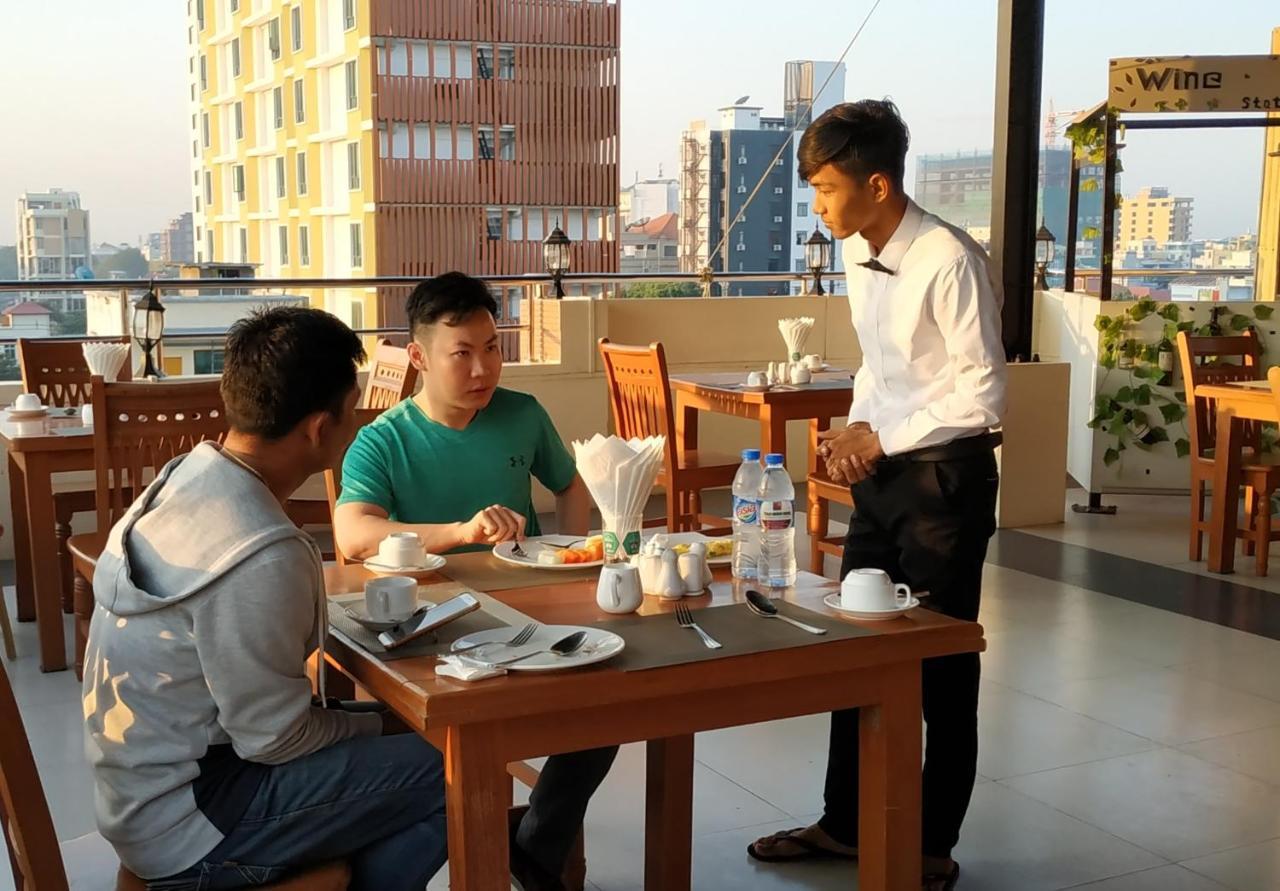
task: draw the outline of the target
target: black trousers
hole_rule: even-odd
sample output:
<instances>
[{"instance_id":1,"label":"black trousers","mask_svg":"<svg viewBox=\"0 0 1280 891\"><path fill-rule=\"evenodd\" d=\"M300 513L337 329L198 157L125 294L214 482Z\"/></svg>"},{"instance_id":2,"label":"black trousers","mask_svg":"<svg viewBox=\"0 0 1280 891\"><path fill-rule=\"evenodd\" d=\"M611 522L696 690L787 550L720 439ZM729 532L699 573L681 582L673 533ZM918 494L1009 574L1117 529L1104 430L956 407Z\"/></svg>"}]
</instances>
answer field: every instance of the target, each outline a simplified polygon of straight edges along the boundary
<instances>
[{"instance_id":1,"label":"black trousers","mask_svg":"<svg viewBox=\"0 0 1280 891\"><path fill-rule=\"evenodd\" d=\"M551 875L559 875L563 870L570 850L582 826L590 798L605 778L618 752L617 745L550 756L541 770L539 779L530 795L529 808L522 819L517 835L517 843Z\"/></svg>"},{"instance_id":2,"label":"black trousers","mask_svg":"<svg viewBox=\"0 0 1280 891\"><path fill-rule=\"evenodd\" d=\"M979 610L982 570L989 540L994 531L998 475L992 450L960 459L931 462L883 461L875 475L851 487L856 511L846 540L841 578L854 568L879 568L913 589L931 592L924 606L962 620L976 621ZM947 858L957 842L976 778L979 657L976 652L924 661L922 685L923 718L927 727L922 785L923 855ZM858 842L859 767L859 713L854 709L832 713L824 812L819 824L835 841L852 846Z\"/></svg>"}]
</instances>

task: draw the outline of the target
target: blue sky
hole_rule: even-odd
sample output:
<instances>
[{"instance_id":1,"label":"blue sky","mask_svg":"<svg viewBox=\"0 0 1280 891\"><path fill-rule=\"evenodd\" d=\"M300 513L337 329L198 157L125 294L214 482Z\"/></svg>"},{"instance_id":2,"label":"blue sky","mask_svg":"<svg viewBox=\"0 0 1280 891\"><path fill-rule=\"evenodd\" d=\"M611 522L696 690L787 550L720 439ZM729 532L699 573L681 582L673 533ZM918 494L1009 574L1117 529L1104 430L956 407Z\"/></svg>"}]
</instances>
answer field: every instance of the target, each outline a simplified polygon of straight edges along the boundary
<instances>
[{"instance_id":1,"label":"blue sky","mask_svg":"<svg viewBox=\"0 0 1280 891\"><path fill-rule=\"evenodd\" d=\"M0 244L13 241L13 201L23 189L78 188L91 211L95 240L132 241L190 207L190 154L185 0L133 0L121 5L82 0L40 2L0 2ZM746 93L770 113L780 113L785 60L802 58L835 59L872 4L869 0L623 0L621 179L676 173L680 130ZM913 132L913 153L989 148L992 142L996 0L884 0L849 55L846 98L891 96L899 105ZM1113 56L1268 53L1271 29L1280 25L1280 8L1274 0L1166 1L1157 4L1124 0L1047 0L1045 93L1061 112L1085 107L1105 96L1107 60ZM1124 158L1126 191L1157 184L1196 198L1195 236L1219 236L1256 228L1262 130L1129 133Z\"/></svg>"}]
</instances>

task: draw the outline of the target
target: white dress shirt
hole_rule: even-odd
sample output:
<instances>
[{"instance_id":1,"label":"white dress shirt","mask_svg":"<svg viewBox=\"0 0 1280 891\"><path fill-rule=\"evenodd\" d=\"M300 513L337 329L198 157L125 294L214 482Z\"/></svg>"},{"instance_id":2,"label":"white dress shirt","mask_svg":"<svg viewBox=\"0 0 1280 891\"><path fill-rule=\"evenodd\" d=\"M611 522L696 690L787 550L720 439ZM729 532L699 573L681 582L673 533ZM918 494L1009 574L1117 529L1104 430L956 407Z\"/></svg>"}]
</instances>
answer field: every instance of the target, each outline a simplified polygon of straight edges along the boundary
<instances>
[{"instance_id":1,"label":"white dress shirt","mask_svg":"<svg viewBox=\"0 0 1280 891\"><path fill-rule=\"evenodd\" d=\"M852 320L864 357L855 377L849 423L866 422L878 432L884 454L893 455L984 432L999 425L1006 405L1006 368L1001 333L1001 302L999 286L993 277L987 254L969 235L909 201L902 222L878 255L860 234L846 239L843 250Z\"/></svg>"}]
</instances>

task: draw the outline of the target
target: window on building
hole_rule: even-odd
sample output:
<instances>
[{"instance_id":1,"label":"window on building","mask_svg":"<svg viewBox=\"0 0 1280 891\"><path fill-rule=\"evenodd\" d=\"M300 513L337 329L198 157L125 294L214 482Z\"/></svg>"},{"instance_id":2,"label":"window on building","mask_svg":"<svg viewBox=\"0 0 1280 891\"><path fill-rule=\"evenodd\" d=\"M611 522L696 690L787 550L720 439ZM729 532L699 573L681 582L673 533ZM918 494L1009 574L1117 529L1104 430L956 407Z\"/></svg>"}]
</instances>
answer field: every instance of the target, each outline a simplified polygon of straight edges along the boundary
<instances>
[{"instance_id":1,"label":"window on building","mask_svg":"<svg viewBox=\"0 0 1280 891\"><path fill-rule=\"evenodd\" d=\"M300 52L303 47L303 33L302 6L299 4L292 7L290 11L291 37L291 47L293 52Z\"/></svg>"},{"instance_id":2,"label":"window on building","mask_svg":"<svg viewBox=\"0 0 1280 891\"><path fill-rule=\"evenodd\" d=\"M677 247L674 245L664 245L662 249L664 259L665 258L675 258L678 256L677 251Z\"/></svg>"},{"instance_id":3,"label":"window on building","mask_svg":"<svg viewBox=\"0 0 1280 891\"><path fill-rule=\"evenodd\" d=\"M476 48L476 60L477 76L481 79L492 79L494 75L495 59L493 47L489 46L478 45Z\"/></svg>"},{"instance_id":4,"label":"window on building","mask_svg":"<svg viewBox=\"0 0 1280 891\"><path fill-rule=\"evenodd\" d=\"M199 59L200 79L199 77L200 89L202 92L208 90L208 76L207 57L202 54Z\"/></svg>"},{"instance_id":5,"label":"window on building","mask_svg":"<svg viewBox=\"0 0 1280 891\"><path fill-rule=\"evenodd\" d=\"M774 243L772 246L772 250L775 252L781 252L783 249L783 245L779 243Z\"/></svg>"},{"instance_id":6,"label":"window on building","mask_svg":"<svg viewBox=\"0 0 1280 891\"><path fill-rule=\"evenodd\" d=\"M808 203L802 202L797 204L796 209L796 213L797 217L807 217L809 213L809 207Z\"/></svg>"},{"instance_id":7,"label":"window on building","mask_svg":"<svg viewBox=\"0 0 1280 891\"><path fill-rule=\"evenodd\" d=\"M740 153L737 159L737 164L744 167L747 163L747 158L744 146L740 151Z\"/></svg>"},{"instance_id":8,"label":"window on building","mask_svg":"<svg viewBox=\"0 0 1280 891\"><path fill-rule=\"evenodd\" d=\"M358 331L364 328L364 304L356 300L352 300L349 306L349 327L354 331Z\"/></svg>"},{"instance_id":9,"label":"window on building","mask_svg":"<svg viewBox=\"0 0 1280 891\"><path fill-rule=\"evenodd\" d=\"M245 198L245 170L242 164L233 165L233 190L238 201L243 201Z\"/></svg>"},{"instance_id":10,"label":"window on building","mask_svg":"<svg viewBox=\"0 0 1280 891\"><path fill-rule=\"evenodd\" d=\"M203 31L205 29L206 21L205 17L204 0L196 0L196 10L199 30Z\"/></svg>"},{"instance_id":11,"label":"window on building","mask_svg":"<svg viewBox=\"0 0 1280 891\"><path fill-rule=\"evenodd\" d=\"M772 218L774 223L782 223L784 218L780 215L776 215Z\"/></svg>"},{"instance_id":12,"label":"window on building","mask_svg":"<svg viewBox=\"0 0 1280 891\"><path fill-rule=\"evenodd\" d=\"M407 76L409 72L409 46L404 40L392 40L389 44L389 73L394 76Z\"/></svg>"},{"instance_id":13,"label":"window on building","mask_svg":"<svg viewBox=\"0 0 1280 891\"><path fill-rule=\"evenodd\" d=\"M438 42L432 44L432 64L433 68L432 75L438 79L447 79L452 77L452 46L447 43Z\"/></svg>"},{"instance_id":14,"label":"window on building","mask_svg":"<svg viewBox=\"0 0 1280 891\"><path fill-rule=\"evenodd\" d=\"M307 160L305 152L299 151L296 156L296 186L298 195L306 195L308 191L307 168Z\"/></svg>"},{"instance_id":15,"label":"window on building","mask_svg":"<svg viewBox=\"0 0 1280 891\"><path fill-rule=\"evenodd\" d=\"M780 195L784 194L784 187L776 186L773 190L774 195Z\"/></svg>"},{"instance_id":16,"label":"window on building","mask_svg":"<svg viewBox=\"0 0 1280 891\"><path fill-rule=\"evenodd\" d=\"M241 73L240 41L239 38L233 38L231 45L232 73L233 77L239 77Z\"/></svg>"},{"instance_id":17,"label":"window on building","mask_svg":"<svg viewBox=\"0 0 1280 891\"><path fill-rule=\"evenodd\" d=\"M506 125L508 126L502 126L499 132L498 153L498 159L506 161L514 161L516 158L516 130L514 126Z\"/></svg>"},{"instance_id":18,"label":"window on building","mask_svg":"<svg viewBox=\"0 0 1280 891\"><path fill-rule=\"evenodd\" d=\"M302 266L310 266L309 238L309 226L302 224L299 228L299 264Z\"/></svg>"},{"instance_id":19,"label":"window on building","mask_svg":"<svg viewBox=\"0 0 1280 891\"><path fill-rule=\"evenodd\" d=\"M359 99L358 90L358 72L357 63L354 59L346 62L344 67L346 92L346 109L353 110L357 108Z\"/></svg>"},{"instance_id":20,"label":"window on building","mask_svg":"<svg viewBox=\"0 0 1280 891\"><path fill-rule=\"evenodd\" d=\"M523 240L523 216L521 210L517 209L509 209L505 211L506 223L506 236L509 241L519 241Z\"/></svg>"},{"instance_id":21,"label":"window on building","mask_svg":"<svg viewBox=\"0 0 1280 891\"><path fill-rule=\"evenodd\" d=\"M349 142L347 146L348 176L348 185L350 190L357 190L361 188L361 175L360 146L359 142Z\"/></svg>"},{"instance_id":22,"label":"window on building","mask_svg":"<svg viewBox=\"0 0 1280 891\"><path fill-rule=\"evenodd\" d=\"M248 250L248 231L247 227L239 227L238 233L239 235L239 262L244 263L248 262L249 253Z\"/></svg>"},{"instance_id":23,"label":"window on building","mask_svg":"<svg viewBox=\"0 0 1280 891\"><path fill-rule=\"evenodd\" d=\"M275 130L282 129L284 121L283 94L283 88L279 86L273 88L273 122Z\"/></svg>"},{"instance_id":24,"label":"window on building","mask_svg":"<svg viewBox=\"0 0 1280 891\"><path fill-rule=\"evenodd\" d=\"M212 206L213 195L212 172L208 170L204 171L204 195L206 207Z\"/></svg>"},{"instance_id":25,"label":"window on building","mask_svg":"<svg viewBox=\"0 0 1280 891\"><path fill-rule=\"evenodd\" d=\"M782 156L778 156L774 161L774 166L779 167L783 166L784 160Z\"/></svg>"},{"instance_id":26,"label":"window on building","mask_svg":"<svg viewBox=\"0 0 1280 891\"><path fill-rule=\"evenodd\" d=\"M361 224L357 223L350 223L350 264L352 268L358 268L363 266L363 258L362 235Z\"/></svg>"},{"instance_id":27,"label":"window on building","mask_svg":"<svg viewBox=\"0 0 1280 891\"><path fill-rule=\"evenodd\" d=\"M408 44L410 60L410 72L413 77L425 78L430 76L429 63L430 65L429 44L425 41L412 41Z\"/></svg>"},{"instance_id":28,"label":"window on building","mask_svg":"<svg viewBox=\"0 0 1280 891\"><path fill-rule=\"evenodd\" d=\"M746 248L746 244L740 242L735 246L735 250L739 252L745 252Z\"/></svg>"},{"instance_id":29,"label":"window on building","mask_svg":"<svg viewBox=\"0 0 1280 891\"><path fill-rule=\"evenodd\" d=\"M277 156L275 160L276 194L276 198L285 198L287 194L287 183L285 157L281 156Z\"/></svg>"},{"instance_id":30,"label":"window on building","mask_svg":"<svg viewBox=\"0 0 1280 891\"><path fill-rule=\"evenodd\" d=\"M454 157L454 139L451 127L447 124L436 124L434 128L434 144L433 155L436 159L449 160ZM458 134L461 138L461 129Z\"/></svg>"},{"instance_id":31,"label":"window on building","mask_svg":"<svg viewBox=\"0 0 1280 891\"><path fill-rule=\"evenodd\" d=\"M431 125L424 123L415 123L413 130L413 158L420 160L431 159Z\"/></svg>"},{"instance_id":32,"label":"window on building","mask_svg":"<svg viewBox=\"0 0 1280 891\"><path fill-rule=\"evenodd\" d=\"M193 356L194 373L198 375L211 375L223 373L224 357L224 349L203 349L194 351Z\"/></svg>"},{"instance_id":33,"label":"window on building","mask_svg":"<svg viewBox=\"0 0 1280 891\"><path fill-rule=\"evenodd\" d=\"M278 17L269 21L267 28L267 37L270 54L272 60L280 60L282 53L281 30L280 20Z\"/></svg>"},{"instance_id":34,"label":"window on building","mask_svg":"<svg viewBox=\"0 0 1280 891\"><path fill-rule=\"evenodd\" d=\"M475 159L474 132L470 125L463 125L456 128L456 141L457 145L455 153L456 158L460 160L471 160Z\"/></svg>"},{"instance_id":35,"label":"window on building","mask_svg":"<svg viewBox=\"0 0 1280 891\"><path fill-rule=\"evenodd\" d=\"M230 12L233 14L237 12L239 8L239 0L229 0Z\"/></svg>"},{"instance_id":36,"label":"window on building","mask_svg":"<svg viewBox=\"0 0 1280 891\"><path fill-rule=\"evenodd\" d=\"M242 102L235 102L233 110L235 139L239 140L243 139L244 135L243 106Z\"/></svg>"},{"instance_id":37,"label":"window on building","mask_svg":"<svg viewBox=\"0 0 1280 891\"><path fill-rule=\"evenodd\" d=\"M502 211L497 208L486 208L486 222L487 236L489 240L500 240L502 237Z\"/></svg>"},{"instance_id":38,"label":"window on building","mask_svg":"<svg viewBox=\"0 0 1280 891\"><path fill-rule=\"evenodd\" d=\"M497 52L497 77L500 79L513 80L515 77L515 48L508 46L499 46Z\"/></svg>"},{"instance_id":39,"label":"window on building","mask_svg":"<svg viewBox=\"0 0 1280 891\"><path fill-rule=\"evenodd\" d=\"M205 251L204 260L212 262L214 255L214 234L211 228L205 232Z\"/></svg>"},{"instance_id":40,"label":"window on building","mask_svg":"<svg viewBox=\"0 0 1280 891\"><path fill-rule=\"evenodd\" d=\"M472 49L470 44L460 44L454 46L455 52L455 57L454 76L459 79L470 79L473 77L472 68Z\"/></svg>"},{"instance_id":41,"label":"window on building","mask_svg":"<svg viewBox=\"0 0 1280 891\"><path fill-rule=\"evenodd\" d=\"M797 246L803 246L805 242L805 237L803 232L797 232L795 238L795 242Z\"/></svg>"},{"instance_id":42,"label":"window on building","mask_svg":"<svg viewBox=\"0 0 1280 891\"><path fill-rule=\"evenodd\" d=\"M294 81L293 88L295 111L295 123L304 123L306 118L305 109L305 81L300 77Z\"/></svg>"},{"instance_id":43,"label":"window on building","mask_svg":"<svg viewBox=\"0 0 1280 891\"><path fill-rule=\"evenodd\" d=\"M410 131L408 121L393 121L391 129L391 157L395 159L407 159L410 155Z\"/></svg>"},{"instance_id":44,"label":"window on building","mask_svg":"<svg viewBox=\"0 0 1280 891\"><path fill-rule=\"evenodd\" d=\"M356 27L356 0L342 0L343 4L343 17L344 29L349 31Z\"/></svg>"},{"instance_id":45,"label":"window on building","mask_svg":"<svg viewBox=\"0 0 1280 891\"><path fill-rule=\"evenodd\" d=\"M478 157L484 160L492 160L495 154L494 147L494 130L492 126L476 126L476 132L478 151Z\"/></svg>"},{"instance_id":46,"label":"window on building","mask_svg":"<svg viewBox=\"0 0 1280 891\"><path fill-rule=\"evenodd\" d=\"M532 208L527 216L526 237L529 241L535 241L540 242L545 238L544 227L544 215L542 209L538 208Z\"/></svg>"},{"instance_id":47,"label":"window on building","mask_svg":"<svg viewBox=\"0 0 1280 891\"><path fill-rule=\"evenodd\" d=\"M211 145L211 138L210 117L208 112L203 112L201 116L202 144L207 150Z\"/></svg>"},{"instance_id":48,"label":"window on building","mask_svg":"<svg viewBox=\"0 0 1280 891\"><path fill-rule=\"evenodd\" d=\"M288 225L280 225L277 227L278 239L279 262L281 266L285 266L289 264L289 248Z\"/></svg>"}]
</instances>

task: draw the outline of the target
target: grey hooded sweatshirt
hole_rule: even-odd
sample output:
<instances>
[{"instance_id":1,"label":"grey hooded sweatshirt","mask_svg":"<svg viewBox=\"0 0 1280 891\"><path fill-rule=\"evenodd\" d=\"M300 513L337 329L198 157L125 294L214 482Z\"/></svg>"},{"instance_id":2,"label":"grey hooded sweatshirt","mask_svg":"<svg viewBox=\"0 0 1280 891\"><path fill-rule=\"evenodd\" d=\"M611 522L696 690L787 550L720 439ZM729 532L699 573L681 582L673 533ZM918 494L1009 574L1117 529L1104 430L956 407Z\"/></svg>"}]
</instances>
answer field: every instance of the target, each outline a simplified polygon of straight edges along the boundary
<instances>
[{"instance_id":1,"label":"grey hooded sweatshirt","mask_svg":"<svg viewBox=\"0 0 1280 891\"><path fill-rule=\"evenodd\" d=\"M263 481L208 442L168 464L111 531L94 575L95 604L85 657L83 695L87 756L95 776L97 824L126 867L145 880L167 877L191 867L219 844L243 815L269 769L357 735L379 734L381 717L315 708L304 663L326 633L322 563L313 541L294 526Z\"/></svg>"}]
</instances>

